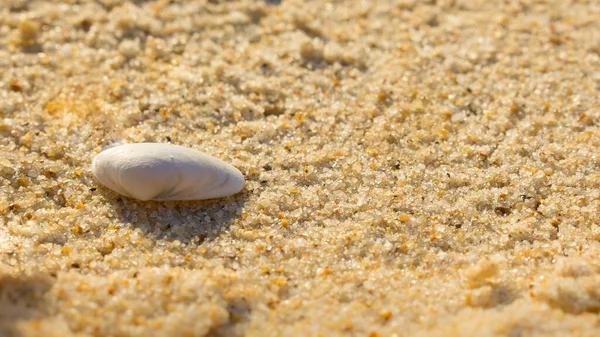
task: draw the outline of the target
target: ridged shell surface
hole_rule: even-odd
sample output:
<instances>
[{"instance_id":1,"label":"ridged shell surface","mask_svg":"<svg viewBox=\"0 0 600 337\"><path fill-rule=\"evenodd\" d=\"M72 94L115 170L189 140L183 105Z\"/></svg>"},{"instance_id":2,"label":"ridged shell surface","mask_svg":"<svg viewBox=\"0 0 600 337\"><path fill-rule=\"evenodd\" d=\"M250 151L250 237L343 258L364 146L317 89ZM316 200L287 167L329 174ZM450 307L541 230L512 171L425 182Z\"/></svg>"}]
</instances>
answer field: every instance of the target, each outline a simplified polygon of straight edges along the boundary
<instances>
[{"instance_id":1,"label":"ridged shell surface","mask_svg":"<svg viewBox=\"0 0 600 337\"><path fill-rule=\"evenodd\" d=\"M103 151L94 158L92 164L92 172L98 181L112 190L126 196L141 200L198 200L225 197L239 192L244 186L244 177L238 169L220 160L199 151L175 145L158 143L137 143L117 146Z\"/></svg>"}]
</instances>

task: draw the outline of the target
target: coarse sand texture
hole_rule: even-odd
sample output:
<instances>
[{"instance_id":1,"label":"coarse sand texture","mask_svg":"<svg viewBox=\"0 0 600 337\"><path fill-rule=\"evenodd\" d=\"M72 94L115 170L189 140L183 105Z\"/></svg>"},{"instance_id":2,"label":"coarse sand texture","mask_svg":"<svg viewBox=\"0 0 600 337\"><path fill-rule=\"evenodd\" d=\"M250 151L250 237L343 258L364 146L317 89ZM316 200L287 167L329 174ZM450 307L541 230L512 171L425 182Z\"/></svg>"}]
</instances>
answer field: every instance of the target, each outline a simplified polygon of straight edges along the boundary
<instances>
[{"instance_id":1,"label":"coarse sand texture","mask_svg":"<svg viewBox=\"0 0 600 337\"><path fill-rule=\"evenodd\" d=\"M600 1L591 0L436 0L329 0L51 1L0 0L0 336L600 336ZM224 198L200 201L140 201L117 194L99 183L90 172L93 157L117 143L172 143L203 152L241 170L246 183L241 192Z\"/></svg>"}]
</instances>

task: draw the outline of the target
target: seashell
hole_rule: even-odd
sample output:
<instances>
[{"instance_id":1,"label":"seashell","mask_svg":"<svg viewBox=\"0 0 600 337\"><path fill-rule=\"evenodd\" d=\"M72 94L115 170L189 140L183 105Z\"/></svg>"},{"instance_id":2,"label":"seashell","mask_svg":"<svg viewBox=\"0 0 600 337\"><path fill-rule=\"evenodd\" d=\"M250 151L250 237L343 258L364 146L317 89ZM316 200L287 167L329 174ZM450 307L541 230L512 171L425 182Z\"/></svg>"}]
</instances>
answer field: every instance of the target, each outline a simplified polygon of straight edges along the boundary
<instances>
[{"instance_id":1,"label":"seashell","mask_svg":"<svg viewBox=\"0 0 600 337\"><path fill-rule=\"evenodd\" d=\"M158 143L136 143L112 147L98 154L92 161L92 173L99 182L117 193L140 200L198 200L225 197L239 192L244 186L244 177L238 169L220 160L199 151L175 145Z\"/></svg>"}]
</instances>

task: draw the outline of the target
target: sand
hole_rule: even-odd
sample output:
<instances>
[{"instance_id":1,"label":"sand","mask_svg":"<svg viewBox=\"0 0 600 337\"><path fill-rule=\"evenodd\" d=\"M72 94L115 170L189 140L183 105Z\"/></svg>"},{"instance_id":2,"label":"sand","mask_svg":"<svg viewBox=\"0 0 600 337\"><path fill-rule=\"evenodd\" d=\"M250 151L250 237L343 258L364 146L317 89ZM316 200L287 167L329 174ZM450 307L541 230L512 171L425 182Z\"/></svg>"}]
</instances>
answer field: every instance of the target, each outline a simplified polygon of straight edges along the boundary
<instances>
[{"instance_id":1,"label":"sand","mask_svg":"<svg viewBox=\"0 0 600 337\"><path fill-rule=\"evenodd\" d=\"M69 2L2 0L0 12L0 336L510 336L591 336L600 334L600 4L596 1L489 1L485 0L391 1L140 1L125 3L113 0ZM110 145L136 142L168 142L198 149L238 167L246 177L246 189L232 197L202 202L141 202L121 196L98 184L90 173L91 158Z\"/></svg>"}]
</instances>

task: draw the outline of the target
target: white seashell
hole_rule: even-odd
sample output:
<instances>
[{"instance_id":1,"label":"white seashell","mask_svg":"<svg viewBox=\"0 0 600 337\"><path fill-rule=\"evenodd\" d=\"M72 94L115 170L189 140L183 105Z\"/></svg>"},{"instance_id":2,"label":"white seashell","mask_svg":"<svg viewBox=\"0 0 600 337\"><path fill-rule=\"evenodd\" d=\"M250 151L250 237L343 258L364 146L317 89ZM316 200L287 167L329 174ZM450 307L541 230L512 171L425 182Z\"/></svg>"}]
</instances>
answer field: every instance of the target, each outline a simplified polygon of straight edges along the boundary
<instances>
[{"instance_id":1,"label":"white seashell","mask_svg":"<svg viewBox=\"0 0 600 337\"><path fill-rule=\"evenodd\" d=\"M238 193L244 186L244 177L238 169L220 160L199 151L175 145L156 143L137 143L117 146L107 149L96 156L92 162L92 172L98 181L112 190L126 196L141 200L197 200L223 197Z\"/></svg>"}]
</instances>

